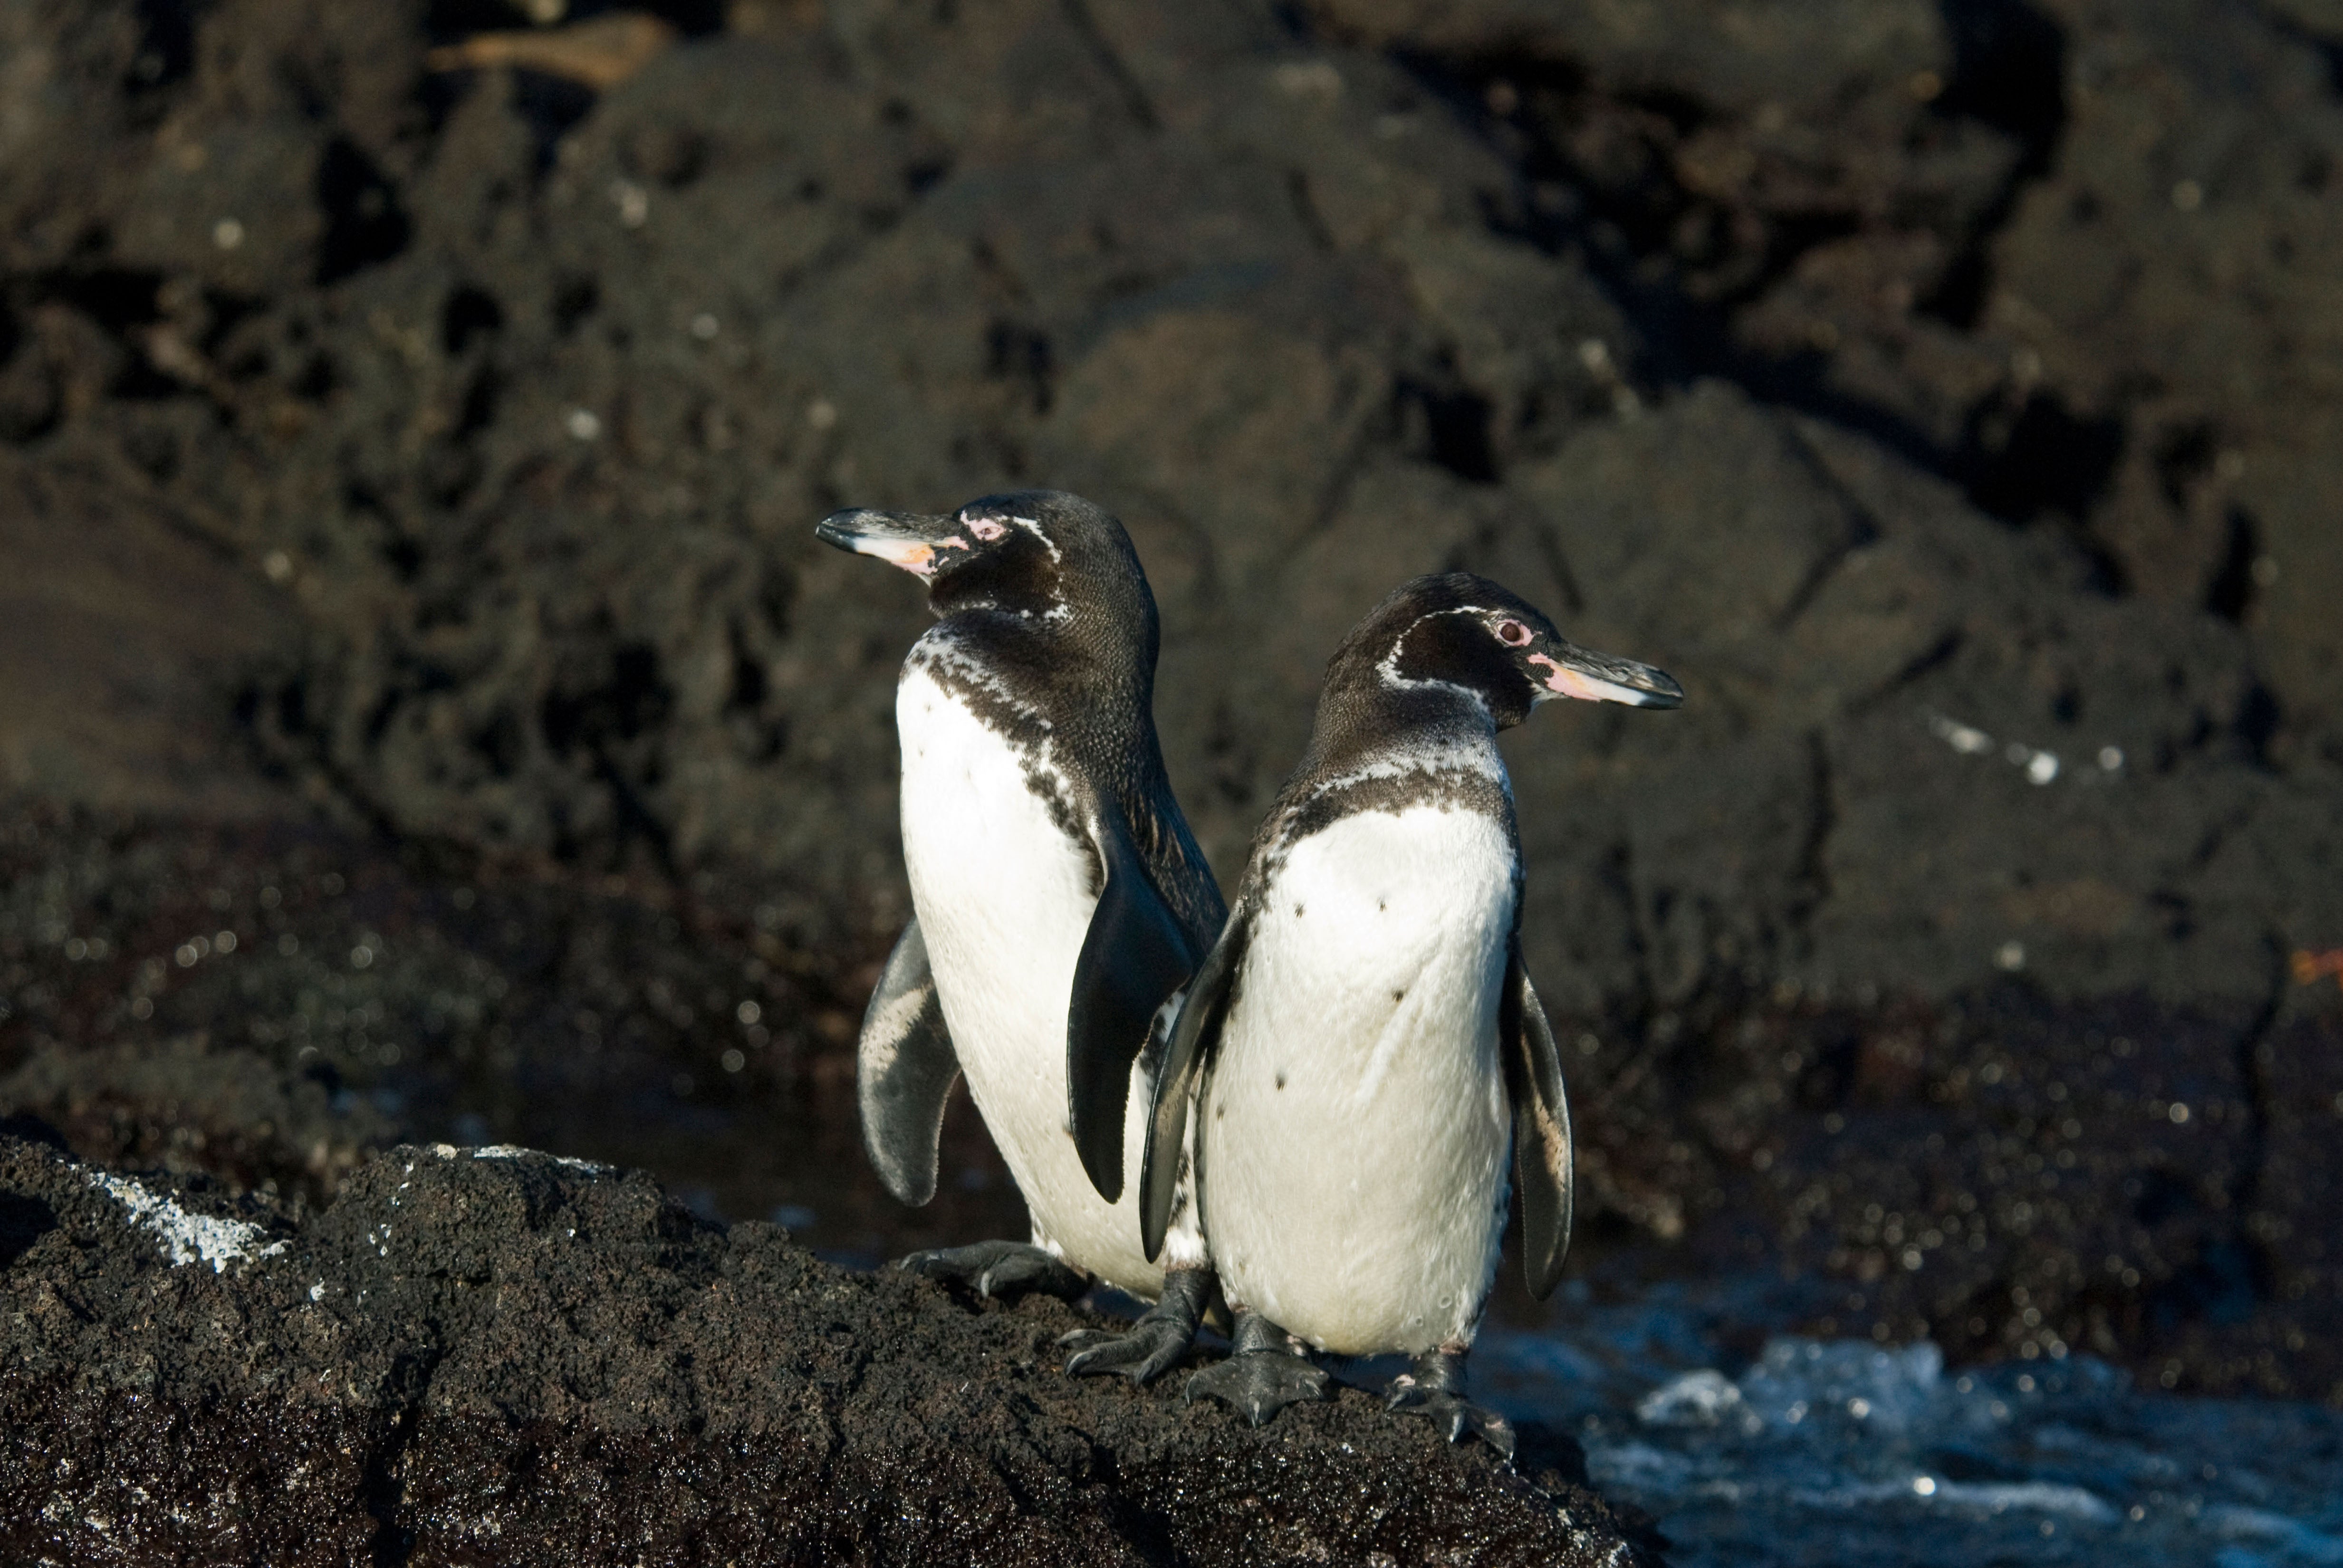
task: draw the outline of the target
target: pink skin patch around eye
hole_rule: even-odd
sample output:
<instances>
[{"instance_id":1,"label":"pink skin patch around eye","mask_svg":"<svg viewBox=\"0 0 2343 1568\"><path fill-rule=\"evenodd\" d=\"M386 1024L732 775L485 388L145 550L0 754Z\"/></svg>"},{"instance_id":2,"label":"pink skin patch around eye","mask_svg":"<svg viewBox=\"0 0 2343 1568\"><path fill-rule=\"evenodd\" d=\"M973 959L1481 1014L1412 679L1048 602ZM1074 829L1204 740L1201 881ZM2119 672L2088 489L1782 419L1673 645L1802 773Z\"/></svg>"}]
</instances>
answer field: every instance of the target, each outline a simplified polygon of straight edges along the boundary
<instances>
[{"instance_id":1,"label":"pink skin patch around eye","mask_svg":"<svg viewBox=\"0 0 2343 1568\"><path fill-rule=\"evenodd\" d=\"M1006 531L1006 525L997 519L987 518L971 518L964 513L961 519L971 533L980 541L989 543L1001 538Z\"/></svg>"}]
</instances>

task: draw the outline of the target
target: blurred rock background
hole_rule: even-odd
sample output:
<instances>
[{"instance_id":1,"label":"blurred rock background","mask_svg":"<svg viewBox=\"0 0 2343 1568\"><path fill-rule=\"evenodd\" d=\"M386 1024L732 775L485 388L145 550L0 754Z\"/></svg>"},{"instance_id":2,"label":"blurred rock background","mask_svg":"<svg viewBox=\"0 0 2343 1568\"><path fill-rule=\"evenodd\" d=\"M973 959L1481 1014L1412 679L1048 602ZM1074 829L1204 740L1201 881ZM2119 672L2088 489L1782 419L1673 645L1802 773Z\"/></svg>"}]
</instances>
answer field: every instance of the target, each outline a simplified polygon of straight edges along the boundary
<instances>
[{"instance_id":1,"label":"blurred rock background","mask_svg":"<svg viewBox=\"0 0 2343 1568\"><path fill-rule=\"evenodd\" d=\"M517 1141L655 1166L710 1211L784 1221L854 1256L1020 1222L973 1117L953 1123L949 1191L927 1211L896 1210L863 1171L844 1087L860 1004L906 906L893 826L892 677L925 616L917 585L817 547L809 524L840 504L938 508L1011 485L1076 488L1122 516L1149 567L1166 626L1157 712L1175 783L1225 882L1305 734L1323 658L1363 609L1405 575L1462 566L1505 579L1584 642L1664 666L1691 694L1677 715L1548 709L1508 740L1531 864L1527 953L1573 1042L1587 1267L1640 1274L1778 1265L1827 1284L1822 1332L1936 1337L1956 1356L2111 1356L2162 1384L2343 1399L2343 14L2321 0L1622 0L1611 3L675 0L664 5L10 0L0 24L0 766L14 799L0 854L0 1109L47 1121L89 1157L197 1169L314 1204L364 1151L397 1135Z\"/></svg>"}]
</instances>

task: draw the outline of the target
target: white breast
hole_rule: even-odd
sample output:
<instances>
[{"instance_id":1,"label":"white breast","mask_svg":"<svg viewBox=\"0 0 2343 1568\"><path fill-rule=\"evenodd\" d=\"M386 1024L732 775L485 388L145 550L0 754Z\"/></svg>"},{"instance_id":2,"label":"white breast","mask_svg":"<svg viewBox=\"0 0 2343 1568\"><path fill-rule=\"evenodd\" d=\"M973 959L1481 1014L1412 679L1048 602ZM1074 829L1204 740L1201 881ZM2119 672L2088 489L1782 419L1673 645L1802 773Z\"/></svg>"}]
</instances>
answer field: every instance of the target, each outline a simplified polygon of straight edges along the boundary
<instances>
[{"instance_id":1,"label":"white breast","mask_svg":"<svg viewBox=\"0 0 2343 1568\"><path fill-rule=\"evenodd\" d=\"M1096 899L1089 859L1031 788L1026 759L926 671L912 666L900 683L897 712L902 755L901 822L907 869L945 1020L974 1101L1029 1205L1037 1240L1121 1289L1150 1298L1161 1292L1161 1270L1142 1256L1136 1205L1147 1094L1136 1081L1126 1121L1126 1185L1122 1203L1106 1205L1084 1174L1067 1126L1066 1020L1073 977ZM1033 760L1048 777L1046 754Z\"/></svg>"},{"instance_id":2,"label":"white breast","mask_svg":"<svg viewBox=\"0 0 2343 1568\"><path fill-rule=\"evenodd\" d=\"M1471 1338L1494 1270L1503 1226L1510 1123L1495 1041L1498 1007L1513 913L1513 852L1501 824L1481 811L1425 806L1352 816L1298 843L1263 895L1215 1065L1201 1106L1202 1218L1229 1296L1325 1350L1354 1354L1422 1351Z\"/></svg>"}]
</instances>

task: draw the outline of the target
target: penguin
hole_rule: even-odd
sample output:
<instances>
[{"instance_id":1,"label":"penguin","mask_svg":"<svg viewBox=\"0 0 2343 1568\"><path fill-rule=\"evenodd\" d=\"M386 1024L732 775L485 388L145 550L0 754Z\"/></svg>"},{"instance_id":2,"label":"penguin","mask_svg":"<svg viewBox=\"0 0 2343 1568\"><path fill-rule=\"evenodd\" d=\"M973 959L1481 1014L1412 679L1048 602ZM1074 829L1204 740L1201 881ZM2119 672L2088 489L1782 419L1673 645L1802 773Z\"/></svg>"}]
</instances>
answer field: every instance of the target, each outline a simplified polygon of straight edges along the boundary
<instances>
[{"instance_id":1,"label":"penguin","mask_svg":"<svg viewBox=\"0 0 2343 1568\"><path fill-rule=\"evenodd\" d=\"M1508 1154L1521 1198L1529 1287L1543 1300L1558 1282L1573 1214L1571 1139L1559 1052L1519 950L1523 870L1513 798L1495 738L1556 696L1674 709L1682 688L1658 668L1574 647L1532 606L1493 581L1463 573L1417 578L1392 591L1350 634L1329 662L1309 748L1256 835L1232 917L1182 1000L1155 1087L1141 1180L1145 1249L1151 1257L1191 1180L1228 1305L1236 1314L1231 1357L1192 1376L1185 1397L1220 1399L1260 1425L1290 1402L1323 1397L1326 1378L1303 1348L1353 1357L1404 1352L1413 1364L1390 1389L1390 1405L1439 1421L1453 1442L1474 1432L1511 1461L1514 1435L1503 1419L1466 1399L1464 1364L1496 1270L1508 1205Z\"/></svg>"},{"instance_id":2,"label":"penguin","mask_svg":"<svg viewBox=\"0 0 2343 1568\"><path fill-rule=\"evenodd\" d=\"M1172 999L1222 926L1226 906L1169 786L1151 712L1159 634L1157 610L1136 554L1118 519L1089 501L1059 491L984 496L945 516L847 509L816 526L823 542L893 564L926 582L937 621L910 648L898 685L901 838L914 910L869 1004L858 1048L858 1100L867 1152L892 1194L916 1207L933 1196L945 1099L961 1075L1030 1211L1031 1241L991 1241L915 1253L899 1266L998 1297L1038 1291L1072 1300L1099 1280L1155 1305L1127 1335L1071 1334L1070 1372L1152 1379L1185 1354L1212 1292L1209 1253L1190 1206L1175 1200L1164 1246L1143 1253L1136 1208L1139 1164Z\"/></svg>"}]
</instances>

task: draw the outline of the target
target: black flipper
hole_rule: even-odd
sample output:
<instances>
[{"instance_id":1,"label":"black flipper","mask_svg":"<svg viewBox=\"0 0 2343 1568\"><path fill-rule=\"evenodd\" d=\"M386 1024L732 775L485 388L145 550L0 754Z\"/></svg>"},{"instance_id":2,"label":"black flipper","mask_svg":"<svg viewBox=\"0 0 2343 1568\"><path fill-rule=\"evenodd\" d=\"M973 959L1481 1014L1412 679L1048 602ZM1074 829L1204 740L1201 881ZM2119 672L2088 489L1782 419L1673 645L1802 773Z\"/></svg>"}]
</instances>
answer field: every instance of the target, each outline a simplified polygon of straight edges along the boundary
<instances>
[{"instance_id":1,"label":"black flipper","mask_svg":"<svg viewBox=\"0 0 2343 1568\"><path fill-rule=\"evenodd\" d=\"M1104 884L1076 967L1066 1019L1071 1129L1084 1169L1102 1199L1118 1201L1123 1190L1123 1136L1131 1068L1147 1041L1156 1013L1193 971L1197 956L1184 929L1157 890L1141 859L1121 809L1111 800L1103 800L1097 812L1092 838L1104 867Z\"/></svg>"},{"instance_id":2,"label":"black flipper","mask_svg":"<svg viewBox=\"0 0 2343 1568\"><path fill-rule=\"evenodd\" d=\"M915 919L907 926L889 959L866 1011L858 1050L857 1099L867 1154L892 1196L910 1206L922 1206L933 1197L937 1180L940 1138L947 1098L960 1070L942 1013L920 930Z\"/></svg>"},{"instance_id":3,"label":"black flipper","mask_svg":"<svg viewBox=\"0 0 2343 1568\"><path fill-rule=\"evenodd\" d=\"M1169 1227L1175 1194L1182 1175L1187 1113L1197 1082L1215 1054L1251 925L1241 907L1188 985L1156 1077L1141 1176L1141 1213L1144 1255L1151 1261L1159 1255Z\"/></svg>"},{"instance_id":4,"label":"black flipper","mask_svg":"<svg viewBox=\"0 0 2343 1568\"><path fill-rule=\"evenodd\" d=\"M1574 1182L1571 1131L1558 1049L1546 1016L1527 976L1516 940L1511 950L1501 1009L1500 1043L1513 1121L1515 1186L1521 1202L1524 1268L1529 1290L1537 1300L1550 1296L1559 1281L1573 1224Z\"/></svg>"}]
</instances>

